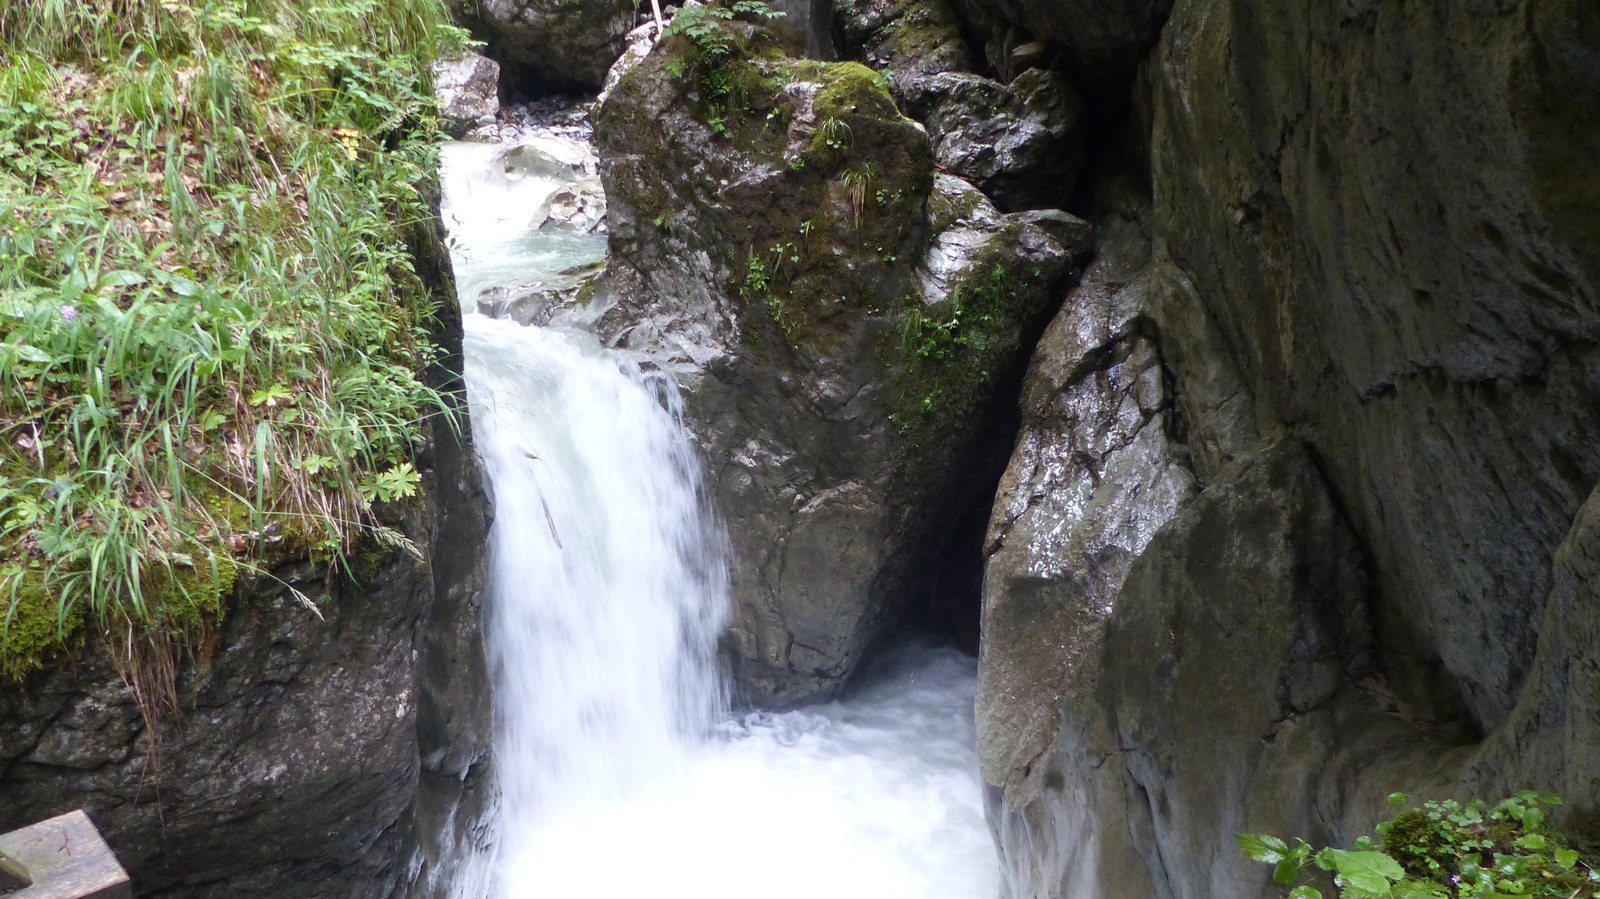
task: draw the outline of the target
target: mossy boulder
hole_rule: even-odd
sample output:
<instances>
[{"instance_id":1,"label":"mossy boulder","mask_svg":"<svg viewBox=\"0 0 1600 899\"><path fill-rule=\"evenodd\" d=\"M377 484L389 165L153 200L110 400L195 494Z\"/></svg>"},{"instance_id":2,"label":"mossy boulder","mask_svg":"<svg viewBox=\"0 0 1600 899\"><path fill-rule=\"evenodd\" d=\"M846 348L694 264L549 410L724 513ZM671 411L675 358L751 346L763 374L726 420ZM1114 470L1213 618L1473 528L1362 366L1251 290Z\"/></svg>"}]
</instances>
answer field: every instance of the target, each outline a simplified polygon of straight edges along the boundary
<instances>
[{"instance_id":1,"label":"mossy boulder","mask_svg":"<svg viewBox=\"0 0 1600 899\"><path fill-rule=\"evenodd\" d=\"M782 704L825 695L844 683L866 645L904 608L918 575L941 566L959 506L984 490L983 448L1010 435L987 423L1066 278L1087 232L1001 214L970 186L937 188L928 134L899 111L887 78L860 64L789 59L759 26L731 21L717 53L683 35L671 35L617 83L599 112L595 130L610 209L611 258L597 296L601 337L675 374L686 391L686 421L702 445L712 491L732 539L735 618L727 643L741 688L754 701ZM929 226L929 202L940 209L938 234Z\"/></svg>"}]
</instances>

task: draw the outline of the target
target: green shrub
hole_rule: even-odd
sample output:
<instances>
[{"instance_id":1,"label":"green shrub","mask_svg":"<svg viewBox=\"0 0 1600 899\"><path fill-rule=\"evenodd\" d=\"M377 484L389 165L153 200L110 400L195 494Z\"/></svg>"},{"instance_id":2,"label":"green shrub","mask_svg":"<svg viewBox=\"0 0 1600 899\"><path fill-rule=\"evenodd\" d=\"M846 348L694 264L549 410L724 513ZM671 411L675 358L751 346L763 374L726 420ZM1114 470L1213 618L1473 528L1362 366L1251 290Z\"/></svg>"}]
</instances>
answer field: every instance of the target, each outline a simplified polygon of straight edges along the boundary
<instances>
[{"instance_id":1,"label":"green shrub","mask_svg":"<svg viewBox=\"0 0 1600 899\"><path fill-rule=\"evenodd\" d=\"M405 538L376 522L371 503L409 497L417 482L410 461L425 419L443 410L442 398L417 376L435 357L427 336L435 301L414 270L406 238L433 213L421 190L435 171L437 137L428 71L431 60L464 44L438 0L0 0L0 614L0 673L16 676L40 665L82 625L167 639L215 623L237 567L256 572L267 547L336 559L363 533L399 545Z\"/></svg>"},{"instance_id":2,"label":"green shrub","mask_svg":"<svg viewBox=\"0 0 1600 899\"><path fill-rule=\"evenodd\" d=\"M1236 840L1252 859L1275 866L1274 882L1289 889L1289 899L1321 899L1321 891L1306 881L1319 869L1330 874L1342 899L1393 897L1416 899L1515 899L1522 896L1549 899L1600 899L1600 872L1551 825L1542 806L1560 805L1558 795L1523 791L1494 805L1478 799L1464 805L1455 801L1429 802L1376 826L1381 841L1375 849L1371 837L1359 838L1355 850L1315 849L1301 839L1293 849L1276 836L1240 833ZM1406 794L1393 794L1389 801L1398 805L1406 802Z\"/></svg>"}]
</instances>

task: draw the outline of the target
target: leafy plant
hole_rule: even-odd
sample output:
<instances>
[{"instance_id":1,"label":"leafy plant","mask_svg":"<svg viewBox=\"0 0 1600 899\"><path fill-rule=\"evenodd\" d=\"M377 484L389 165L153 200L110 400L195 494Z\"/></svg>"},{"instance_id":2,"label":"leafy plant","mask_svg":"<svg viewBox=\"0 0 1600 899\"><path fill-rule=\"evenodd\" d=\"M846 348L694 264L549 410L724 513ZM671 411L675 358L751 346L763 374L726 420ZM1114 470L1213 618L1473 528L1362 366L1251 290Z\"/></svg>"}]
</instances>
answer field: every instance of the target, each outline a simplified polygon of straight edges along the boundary
<instances>
[{"instance_id":1,"label":"leafy plant","mask_svg":"<svg viewBox=\"0 0 1600 899\"><path fill-rule=\"evenodd\" d=\"M1381 899L1385 897L1424 899L1514 899L1521 896L1548 899L1600 899L1600 873L1551 826L1542 807L1561 804L1558 795L1523 791L1494 805L1478 799L1463 805L1455 801L1429 802L1376 826L1382 842L1376 849L1370 836L1358 839L1355 850L1316 849L1300 839L1293 848L1280 838L1259 834L1237 834L1237 842L1252 859L1274 866L1274 882L1289 889L1289 899L1321 899L1322 891L1306 881L1319 869L1332 875L1334 886L1343 899ZM1397 792L1390 797L1391 804L1405 804L1408 796Z\"/></svg>"},{"instance_id":2,"label":"leafy plant","mask_svg":"<svg viewBox=\"0 0 1600 899\"><path fill-rule=\"evenodd\" d=\"M736 0L732 4L722 5L717 3L685 5L675 15L665 33L669 35L677 34L687 37L705 54L716 59L727 57L737 49L736 38L722 23L738 18L749 20L768 20L784 17L785 13L773 10L762 0Z\"/></svg>"}]
</instances>

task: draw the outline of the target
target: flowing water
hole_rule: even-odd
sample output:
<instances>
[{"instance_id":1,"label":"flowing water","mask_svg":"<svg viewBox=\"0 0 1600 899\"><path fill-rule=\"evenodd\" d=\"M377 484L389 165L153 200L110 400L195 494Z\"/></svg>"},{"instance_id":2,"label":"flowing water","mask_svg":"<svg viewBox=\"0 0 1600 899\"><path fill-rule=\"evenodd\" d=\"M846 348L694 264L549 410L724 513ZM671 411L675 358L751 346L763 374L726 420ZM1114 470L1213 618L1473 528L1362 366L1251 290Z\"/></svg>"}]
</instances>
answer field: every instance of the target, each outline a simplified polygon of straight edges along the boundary
<instances>
[{"instance_id":1,"label":"flowing water","mask_svg":"<svg viewBox=\"0 0 1600 899\"><path fill-rule=\"evenodd\" d=\"M605 899L758 897L777 899L990 899L998 893L998 866L983 816L972 739L973 661L949 650L909 649L882 663L843 701L790 712L730 717L713 650L727 611L725 544L699 483L699 464L682 430L676 386L603 349L583 331L527 327L470 312L479 290L530 281L604 256L604 236L528 230L525 222L556 183L541 177L507 177L495 145L456 144L444 156L445 211L465 311L467 372L474 432L495 499L487 637L496 694L496 768L501 792L496 849L456 890L463 899Z\"/></svg>"}]
</instances>

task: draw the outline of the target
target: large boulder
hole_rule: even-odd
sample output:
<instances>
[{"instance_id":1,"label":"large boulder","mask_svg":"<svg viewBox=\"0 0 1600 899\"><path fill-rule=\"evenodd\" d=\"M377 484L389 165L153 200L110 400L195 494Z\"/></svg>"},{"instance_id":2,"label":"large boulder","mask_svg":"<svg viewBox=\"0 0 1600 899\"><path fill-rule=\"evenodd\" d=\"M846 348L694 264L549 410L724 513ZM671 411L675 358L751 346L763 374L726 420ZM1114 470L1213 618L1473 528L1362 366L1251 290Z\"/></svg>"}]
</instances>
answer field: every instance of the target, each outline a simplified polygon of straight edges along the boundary
<instances>
[{"instance_id":1,"label":"large boulder","mask_svg":"<svg viewBox=\"0 0 1600 899\"><path fill-rule=\"evenodd\" d=\"M972 72L974 67L962 30L962 23L946 0L838 0L835 15L841 37L840 52L886 74L897 96L903 97L924 79L944 72Z\"/></svg>"},{"instance_id":2,"label":"large boulder","mask_svg":"<svg viewBox=\"0 0 1600 899\"><path fill-rule=\"evenodd\" d=\"M1063 208L1071 198L1084 159L1082 102L1065 73L1030 67L1005 83L976 73L959 20L944 0L847 0L837 11L845 53L884 73L905 112L926 126L935 145L936 162L942 170L976 183L1002 210Z\"/></svg>"},{"instance_id":3,"label":"large boulder","mask_svg":"<svg viewBox=\"0 0 1600 899\"><path fill-rule=\"evenodd\" d=\"M466 23L476 37L487 42L491 55L521 76L519 82L529 76L549 86L599 87L609 67L624 52L626 36L635 26L637 4L632 0L447 0L458 20Z\"/></svg>"},{"instance_id":4,"label":"large boulder","mask_svg":"<svg viewBox=\"0 0 1600 899\"><path fill-rule=\"evenodd\" d=\"M1003 216L976 191L953 178L933 178L932 149L923 128L900 115L884 78L855 63L824 64L774 55L762 29L733 22L724 27L738 50L719 54L672 35L618 82L601 109L595 130L610 209L611 256L597 303L608 307L596 324L604 338L675 374L685 389L686 423L699 439L709 471L707 479L732 540L735 613L727 644L740 688L753 701L782 704L824 695L841 685L866 647L899 610L914 579L939 564L961 504L980 501L991 485L982 426L1017 370L1034 331L1087 243L1088 226L1062 213Z\"/></svg>"}]
</instances>

